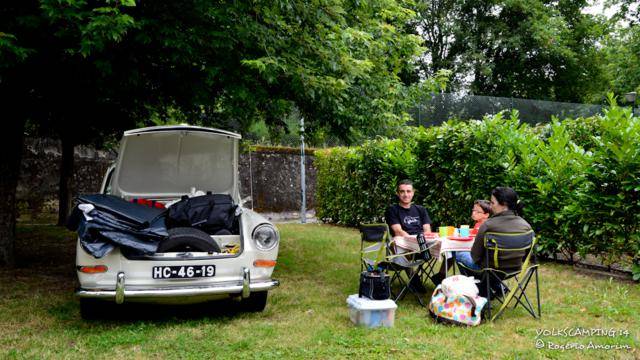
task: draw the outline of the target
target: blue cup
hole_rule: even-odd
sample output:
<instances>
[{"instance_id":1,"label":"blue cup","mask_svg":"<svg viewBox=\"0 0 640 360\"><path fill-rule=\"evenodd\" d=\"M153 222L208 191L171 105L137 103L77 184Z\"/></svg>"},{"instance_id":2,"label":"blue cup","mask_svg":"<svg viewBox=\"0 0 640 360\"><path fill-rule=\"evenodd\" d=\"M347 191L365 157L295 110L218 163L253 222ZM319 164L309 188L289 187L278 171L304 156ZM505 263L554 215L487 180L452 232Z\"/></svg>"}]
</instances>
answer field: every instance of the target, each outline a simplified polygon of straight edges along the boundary
<instances>
[{"instance_id":1,"label":"blue cup","mask_svg":"<svg viewBox=\"0 0 640 360\"><path fill-rule=\"evenodd\" d=\"M462 237L468 237L469 235L469 227L460 227L459 230L459 236Z\"/></svg>"}]
</instances>

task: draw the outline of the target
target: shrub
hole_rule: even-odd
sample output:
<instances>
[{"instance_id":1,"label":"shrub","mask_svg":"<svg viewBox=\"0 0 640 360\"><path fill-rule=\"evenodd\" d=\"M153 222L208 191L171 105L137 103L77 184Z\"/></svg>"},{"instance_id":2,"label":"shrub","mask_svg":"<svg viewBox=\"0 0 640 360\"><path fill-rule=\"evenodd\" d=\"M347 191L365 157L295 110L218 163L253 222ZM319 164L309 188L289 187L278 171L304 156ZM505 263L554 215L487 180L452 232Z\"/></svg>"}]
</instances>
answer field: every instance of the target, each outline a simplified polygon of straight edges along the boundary
<instances>
[{"instance_id":1,"label":"shrub","mask_svg":"<svg viewBox=\"0 0 640 360\"><path fill-rule=\"evenodd\" d=\"M343 217L348 216L351 210L347 205L349 194L349 183L345 181L336 181L336 179L345 179L349 178L348 164L352 156L355 152L355 149L338 147L329 149L316 151L315 156L315 163L317 170L316 197L316 214L319 219L336 223L343 223Z\"/></svg>"},{"instance_id":2,"label":"shrub","mask_svg":"<svg viewBox=\"0 0 640 360\"><path fill-rule=\"evenodd\" d=\"M525 217L536 231L539 250L549 256L561 252L572 259L582 240L581 233L575 230L579 227L576 217L565 211L566 205L570 203L573 195L578 187L584 182L584 168L588 158L583 149L575 144L566 126L557 121L545 126L545 135L538 138L527 144L523 144L519 150L521 162L509 173L510 181L518 192L525 206Z\"/></svg>"},{"instance_id":3,"label":"shrub","mask_svg":"<svg viewBox=\"0 0 640 360\"><path fill-rule=\"evenodd\" d=\"M600 121L600 135L592 136L595 143L590 163L585 169L585 181L575 194L574 200L567 208L567 212L573 215L579 221L580 229L587 240L581 244L580 252L584 254L588 253L601 255L611 263L624 255L631 256L637 268L640 258L640 145L637 141L640 137L640 118L632 117L630 110L612 106Z\"/></svg>"},{"instance_id":4,"label":"shrub","mask_svg":"<svg viewBox=\"0 0 640 360\"><path fill-rule=\"evenodd\" d=\"M517 112L513 112L508 119L504 119L502 113L486 118L482 121L460 122L449 121L441 126L424 130L417 140L416 151L416 181L423 189L418 199L429 210L435 225L465 224L470 222L470 212L474 199L488 199L492 188L496 186L514 186L510 180L509 175L520 159L519 148L528 146L536 139L529 126L518 123Z\"/></svg>"},{"instance_id":5,"label":"shrub","mask_svg":"<svg viewBox=\"0 0 640 360\"><path fill-rule=\"evenodd\" d=\"M574 143L587 151L591 151L598 146L597 138L601 135L601 123L602 117L598 116L595 116L586 118L566 119L561 122L565 127L567 132Z\"/></svg>"},{"instance_id":6,"label":"shrub","mask_svg":"<svg viewBox=\"0 0 640 360\"><path fill-rule=\"evenodd\" d=\"M390 199L395 192L395 186L398 181L404 178L411 178L415 160L410 148L413 142L410 136L405 141L397 140L379 139L365 142L362 146L349 149L339 148L316 152L316 165L318 169L318 178L316 198L317 215L322 221L354 226L363 222L374 222L381 221L385 209L390 203Z\"/></svg>"}]
</instances>

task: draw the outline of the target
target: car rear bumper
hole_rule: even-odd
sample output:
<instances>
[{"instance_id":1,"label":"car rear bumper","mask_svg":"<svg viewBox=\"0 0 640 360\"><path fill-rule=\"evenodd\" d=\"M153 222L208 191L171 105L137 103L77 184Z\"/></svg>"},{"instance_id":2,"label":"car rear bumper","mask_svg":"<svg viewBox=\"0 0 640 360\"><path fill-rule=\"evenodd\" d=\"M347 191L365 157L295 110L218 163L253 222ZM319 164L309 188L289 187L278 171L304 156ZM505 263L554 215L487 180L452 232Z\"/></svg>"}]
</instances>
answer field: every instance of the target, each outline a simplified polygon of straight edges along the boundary
<instances>
[{"instance_id":1,"label":"car rear bumper","mask_svg":"<svg viewBox=\"0 0 640 360\"><path fill-rule=\"evenodd\" d=\"M279 280L265 280L251 281L248 269L244 269L242 281L221 282L204 286L182 286L178 287L136 288L127 287L125 283L125 272L118 273L116 285L116 289L85 289L81 288L76 291L76 296L83 298L92 298L113 301L120 304L126 301L153 301L153 299L172 300L188 300L188 298L196 298L201 299L214 298L226 295L239 295L243 298L247 298L251 292L256 292L267 291L279 286Z\"/></svg>"}]
</instances>

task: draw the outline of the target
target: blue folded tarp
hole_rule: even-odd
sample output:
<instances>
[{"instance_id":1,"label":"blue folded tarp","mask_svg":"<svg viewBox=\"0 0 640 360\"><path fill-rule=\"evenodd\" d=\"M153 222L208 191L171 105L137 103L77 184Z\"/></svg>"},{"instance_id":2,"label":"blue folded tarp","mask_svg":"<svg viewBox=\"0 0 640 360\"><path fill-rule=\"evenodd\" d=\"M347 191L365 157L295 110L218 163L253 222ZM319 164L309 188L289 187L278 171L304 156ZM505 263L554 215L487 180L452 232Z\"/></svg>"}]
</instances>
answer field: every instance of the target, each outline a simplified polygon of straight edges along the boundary
<instances>
[{"instance_id":1,"label":"blue folded tarp","mask_svg":"<svg viewBox=\"0 0 640 360\"><path fill-rule=\"evenodd\" d=\"M101 258L110 252L117 246L131 249L143 254L152 254L156 252L159 242L168 236L165 221L166 210L129 202L116 196L100 194L84 195L77 198L78 204L92 204L95 208L86 214L90 219L84 216L83 212L76 206L68 223L68 228L78 232L81 245L85 251L97 258Z\"/></svg>"}]
</instances>

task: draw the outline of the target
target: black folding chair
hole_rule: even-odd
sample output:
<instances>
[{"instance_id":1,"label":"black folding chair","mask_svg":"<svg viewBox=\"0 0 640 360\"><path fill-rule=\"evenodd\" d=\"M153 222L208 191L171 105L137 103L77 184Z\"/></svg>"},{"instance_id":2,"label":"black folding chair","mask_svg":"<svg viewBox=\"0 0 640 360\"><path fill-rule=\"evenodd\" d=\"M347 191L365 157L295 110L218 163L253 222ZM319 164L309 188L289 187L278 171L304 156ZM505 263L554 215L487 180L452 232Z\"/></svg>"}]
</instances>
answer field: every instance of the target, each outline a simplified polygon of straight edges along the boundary
<instances>
[{"instance_id":1,"label":"black folding chair","mask_svg":"<svg viewBox=\"0 0 640 360\"><path fill-rule=\"evenodd\" d=\"M429 278L437 261L437 259L431 257L428 249L421 251L409 251L400 253L394 242L390 237L390 231L388 225L383 223L378 223L374 224L364 224L360 226L361 238L361 270L381 269L391 277L390 284L398 283L400 289L395 291L392 287L392 296L396 302L403 299L406 293L410 292L415 295L422 306L426 306L420 292L412 286L414 281L419 281L424 284L423 278ZM384 245L384 251L380 248Z\"/></svg>"},{"instance_id":2,"label":"black folding chair","mask_svg":"<svg viewBox=\"0 0 640 360\"><path fill-rule=\"evenodd\" d=\"M484 286L487 294L488 317L492 322L509 306L510 302L515 301L514 308L520 305L531 315L535 318L541 318L541 309L539 285L538 270L539 265L536 261L535 248L536 239L533 230L522 233L504 233L490 232L486 233L484 238L485 256L487 267L480 270L471 269L460 263L456 263L463 272L481 279L480 286ZM501 269L499 261L521 256L522 251L526 252L520 269ZM536 306L534 306L527 295L528 286L532 277L535 277ZM502 305L492 317L491 308L492 293ZM511 283L511 288L505 295L505 289L509 289L508 283Z\"/></svg>"},{"instance_id":3,"label":"black folding chair","mask_svg":"<svg viewBox=\"0 0 640 360\"><path fill-rule=\"evenodd\" d=\"M422 306L426 306L423 297L419 290L414 287L414 281L418 281L422 284L424 284L425 279L430 277L437 260L430 256L428 248L426 251L427 259L420 257L425 252L419 251L412 251L399 253L392 238L390 245L391 253L388 257L384 265L391 274L391 284L397 281L400 285L400 291L396 293L392 291L396 301L401 301L408 292L414 294L418 301Z\"/></svg>"},{"instance_id":4,"label":"black folding chair","mask_svg":"<svg viewBox=\"0 0 640 360\"><path fill-rule=\"evenodd\" d=\"M360 226L361 242L361 271L372 271L380 267L379 264L383 262L389 254L388 248L389 240L389 233L387 225L383 223L376 223L374 224L363 224Z\"/></svg>"},{"instance_id":5,"label":"black folding chair","mask_svg":"<svg viewBox=\"0 0 640 360\"><path fill-rule=\"evenodd\" d=\"M402 287L399 293L395 293L391 288L391 296L396 302L403 298L407 288L407 283L401 275L406 267L404 258L396 257L391 250L392 246L389 235L390 233L387 224L383 223L376 223L372 224L360 224L361 242L361 271L365 270L370 271L378 270L383 272L390 276L390 284L393 285L396 281L401 283ZM421 299L419 297L420 302L423 303ZM410 276L409 280L413 279Z\"/></svg>"}]
</instances>

